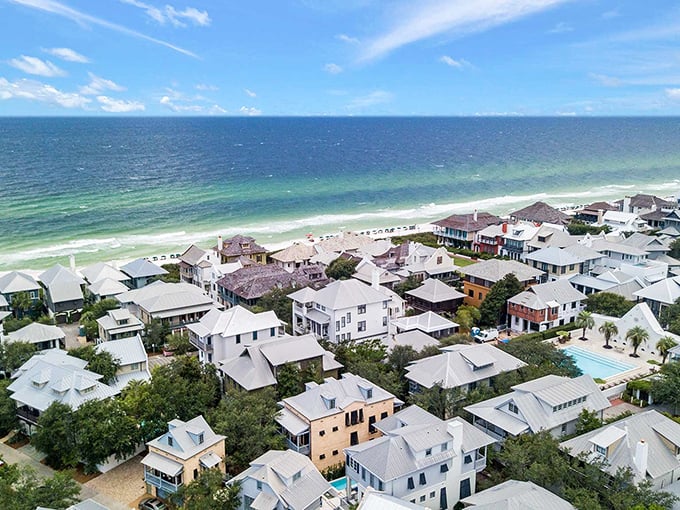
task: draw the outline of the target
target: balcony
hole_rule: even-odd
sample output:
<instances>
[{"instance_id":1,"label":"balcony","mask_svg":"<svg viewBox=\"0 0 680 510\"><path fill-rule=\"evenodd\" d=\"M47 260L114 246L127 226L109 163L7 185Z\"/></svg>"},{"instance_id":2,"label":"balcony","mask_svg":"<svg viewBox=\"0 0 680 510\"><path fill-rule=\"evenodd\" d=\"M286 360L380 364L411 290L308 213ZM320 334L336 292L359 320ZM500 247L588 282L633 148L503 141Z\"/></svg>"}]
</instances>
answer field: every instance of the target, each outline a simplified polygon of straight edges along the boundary
<instances>
[{"instance_id":1,"label":"balcony","mask_svg":"<svg viewBox=\"0 0 680 510\"><path fill-rule=\"evenodd\" d=\"M202 339L199 337L192 335L190 337L190 343L200 350L206 352L213 352L213 346L211 343L207 343L207 340Z\"/></svg>"},{"instance_id":2,"label":"balcony","mask_svg":"<svg viewBox=\"0 0 680 510\"><path fill-rule=\"evenodd\" d=\"M295 444L295 443L288 438L286 438L286 443L288 448L297 452L303 455L309 455L310 453L310 448L309 444L305 445L301 445L299 446Z\"/></svg>"},{"instance_id":3,"label":"balcony","mask_svg":"<svg viewBox=\"0 0 680 510\"><path fill-rule=\"evenodd\" d=\"M39 412L25 407L20 407L22 408L17 408L16 413L19 418L32 424L37 424L39 416Z\"/></svg>"},{"instance_id":4,"label":"balcony","mask_svg":"<svg viewBox=\"0 0 680 510\"><path fill-rule=\"evenodd\" d=\"M175 493L182 486L182 482L177 480L178 477L171 478L164 476L166 475L158 476L154 475L151 471L145 470L145 476L144 478L145 482L164 491L169 492Z\"/></svg>"}]
</instances>

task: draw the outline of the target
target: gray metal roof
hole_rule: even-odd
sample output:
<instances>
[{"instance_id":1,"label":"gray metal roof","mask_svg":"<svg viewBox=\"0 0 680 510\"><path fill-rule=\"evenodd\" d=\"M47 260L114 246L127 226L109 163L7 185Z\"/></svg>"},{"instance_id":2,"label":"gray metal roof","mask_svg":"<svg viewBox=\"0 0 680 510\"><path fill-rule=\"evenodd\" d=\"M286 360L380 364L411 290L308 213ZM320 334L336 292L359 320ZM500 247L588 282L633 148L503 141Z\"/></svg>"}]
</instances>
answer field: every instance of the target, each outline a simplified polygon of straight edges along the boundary
<instances>
[{"instance_id":1,"label":"gray metal roof","mask_svg":"<svg viewBox=\"0 0 680 510\"><path fill-rule=\"evenodd\" d=\"M65 334L63 330L56 326L42 324L37 322L33 322L20 329L9 333L8 336L10 342L22 341L34 344L54 340L65 340Z\"/></svg>"},{"instance_id":2,"label":"gray metal roof","mask_svg":"<svg viewBox=\"0 0 680 510\"><path fill-rule=\"evenodd\" d=\"M173 420L168 423L168 431L162 435L148 442L147 445L158 449L171 455L185 460L212 446L224 441L225 437L221 435L215 434L203 417L200 415L186 422L178 419ZM201 433L203 434L203 442L199 443L197 436ZM171 436L173 440L173 444L171 447L167 438Z\"/></svg>"},{"instance_id":3,"label":"gray metal roof","mask_svg":"<svg viewBox=\"0 0 680 510\"><path fill-rule=\"evenodd\" d=\"M336 281L317 291L313 295L305 291L305 299L313 298L312 301L320 304L331 310L339 310L358 306L362 304L379 303L388 299L383 293L355 279L350 279ZM297 293L293 293L290 297L297 300Z\"/></svg>"},{"instance_id":4,"label":"gray metal roof","mask_svg":"<svg viewBox=\"0 0 680 510\"><path fill-rule=\"evenodd\" d=\"M615 285L614 283L591 276L579 274L577 274L567 279L574 285L579 285L585 287L594 289L598 291L602 291L607 290Z\"/></svg>"},{"instance_id":5,"label":"gray metal roof","mask_svg":"<svg viewBox=\"0 0 680 510\"><path fill-rule=\"evenodd\" d=\"M94 347L98 351L105 351L110 353L114 359L118 360L121 367L136 363L144 363L148 362L148 357L143 345L140 335L135 336L111 341L103 342Z\"/></svg>"},{"instance_id":6,"label":"gray metal roof","mask_svg":"<svg viewBox=\"0 0 680 510\"><path fill-rule=\"evenodd\" d=\"M495 283L508 274L513 273L519 281L524 282L536 279L542 276L544 272L517 261L511 260L490 259L461 269L466 275Z\"/></svg>"},{"instance_id":7,"label":"gray metal roof","mask_svg":"<svg viewBox=\"0 0 680 510\"><path fill-rule=\"evenodd\" d=\"M562 267L570 265L578 265L586 260L566 250L566 248L561 248L554 246L550 246L529 253L525 256L526 260L539 262Z\"/></svg>"},{"instance_id":8,"label":"gray metal roof","mask_svg":"<svg viewBox=\"0 0 680 510\"><path fill-rule=\"evenodd\" d=\"M531 482L509 480L461 500L467 506L480 510L575 510L575 507L568 502L549 491Z\"/></svg>"},{"instance_id":9,"label":"gray metal roof","mask_svg":"<svg viewBox=\"0 0 680 510\"><path fill-rule=\"evenodd\" d=\"M444 348L442 354L418 360L406 367L406 379L413 381L426 388L430 388L436 384L440 384L445 388L453 388L488 379L501 373L517 369L527 365L523 361L489 344L459 344Z\"/></svg>"},{"instance_id":10,"label":"gray metal roof","mask_svg":"<svg viewBox=\"0 0 680 510\"><path fill-rule=\"evenodd\" d=\"M149 452L141 461L142 464L151 468L159 471L171 477L178 475L183 469L183 464L166 457L155 452Z\"/></svg>"},{"instance_id":11,"label":"gray metal roof","mask_svg":"<svg viewBox=\"0 0 680 510\"><path fill-rule=\"evenodd\" d=\"M586 299L586 295L575 289L569 281L565 279L561 279L541 284L535 285L523 292L509 299L508 302L518 304L522 304L536 310L542 310L551 307L552 303L557 303L563 305L581 301ZM532 299L528 294L533 294L537 299Z\"/></svg>"},{"instance_id":12,"label":"gray metal roof","mask_svg":"<svg viewBox=\"0 0 680 510\"><path fill-rule=\"evenodd\" d=\"M53 303L79 300L83 299L82 287L85 283L85 281L63 266L56 264L56 265L39 275L39 279L45 286Z\"/></svg>"},{"instance_id":13,"label":"gray metal roof","mask_svg":"<svg viewBox=\"0 0 680 510\"><path fill-rule=\"evenodd\" d=\"M0 293L5 294L10 294L18 292L31 291L40 289L40 286L33 277L25 273L16 271L12 271L0 277Z\"/></svg>"},{"instance_id":14,"label":"gray metal roof","mask_svg":"<svg viewBox=\"0 0 680 510\"><path fill-rule=\"evenodd\" d=\"M624 437L606 457L607 464L605 470L614 474L619 467L630 467L637 476L635 463L633 459L637 443L642 439L648 444L648 452L647 475L654 480L680 468L680 462L675 454L675 449L680 448L680 425L655 410L651 410L633 415L577 437L561 443L561 446L570 450L570 454L575 456L584 452L592 455L593 460L601 458L598 454L594 453L592 439L602 433L603 429L614 427L624 432ZM674 448L670 448L668 443L672 444Z\"/></svg>"},{"instance_id":15,"label":"gray metal roof","mask_svg":"<svg viewBox=\"0 0 680 510\"><path fill-rule=\"evenodd\" d=\"M121 271L133 278L148 277L169 274L166 270L159 266L143 258L139 258L120 267Z\"/></svg>"},{"instance_id":16,"label":"gray metal roof","mask_svg":"<svg viewBox=\"0 0 680 510\"><path fill-rule=\"evenodd\" d=\"M648 299L652 301L656 301L667 304L673 304L680 296L680 277L675 277L662 280L654 284L634 292L634 296L639 298Z\"/></svg>"},{"instance_id":17,"label":"gray metal roof","mask_svg":"<svg viewBox=\"0 0 680 510\"><path fill-rule=\"evenodd\" d=\"M284 324L277 317L274 311L267 311L255 314L242 306L238 305L223 311L215 309L211 310L202 317L197 323L190 324L186 327L192 331L202 337L210 335L219 335L225 338L231 337L237 335L279 327Z\"/></svg>"},{"instance_id":18,"label":"gray metal roof","mask_svg":"<svg viewBox=\"0 0 680 510\"><path fill-rule=\"evenodd\" d=\"M415 351L420 351L426 347L439 345L439 341L421 330L415 329L393 335L389 335L381 341L386 345L388 351L399 345L412 347Z\"/></svg>"},{"instance_id":19,"label":"gray metal roof","mask_svg":"<svg viewBox=\"0 0 680 510\"><path fill-rule=\"evenodd\" d=\"M114 296L126 292L130 289L119 281L111 278L105 278L96 281L96 282L88 286L88 290L94 295L99 296Z\"/></svg>"},{"instance_id":20,"label":"gray metal roof","mask_svg":"<svg viewBox=\"0 0 680 510\"><path fill-rule=\"evenodd\" d=\"M92 284L104 279L110 279L115 281L122 282L130 279L130 277L121 271L109 264L99 262L83 268L80 272L87 281Z\"/></svg>"},{"instance_id":21,"label":"gray metal roof","mask_svg":"<svg viewBox=\"0 0 680 510\"><path fill-rule=\"evenodd\" d=\"M406 292L406 294L432 303L436 303L465 298L465 294L460 292L441 281L433 278L428 278L417 288Z\"/></svg>"},{"instance_id":22,"label":"gray metal roof","mask_svg":"<svg viewBox=\"0 0 680 510\"><path fill-rule=\"evenodd\" d=\"M426 507L412 503L384 493L376 491L370 487L368 487L358 505L357 510L425 510Z\"/></svg>"},{"instance_id":23,"label":"gray metal roof","mask_svg":"<svg viewBox=\"0 0 680 510\"><path fill-rule=\"evenodd\" d=\"M457 327L459 325L431 311L420 314L406 317L402 317L392 320L392 324L398 328L396 329L403 331L420 330L427 333L430 333Z\"/></svg>"},{"instance_id":24,"label":"gray metal roof","mask_svg":"<svg viewBox=\"0 0 680 510\"><path fill-rule=\"evenodd\" d=\"M201 260L207 253L206 251L201 248L197 246L192 244L179 257L180 261L185 263L191 266L198 264Z\"/></svg>"}]
</instances>

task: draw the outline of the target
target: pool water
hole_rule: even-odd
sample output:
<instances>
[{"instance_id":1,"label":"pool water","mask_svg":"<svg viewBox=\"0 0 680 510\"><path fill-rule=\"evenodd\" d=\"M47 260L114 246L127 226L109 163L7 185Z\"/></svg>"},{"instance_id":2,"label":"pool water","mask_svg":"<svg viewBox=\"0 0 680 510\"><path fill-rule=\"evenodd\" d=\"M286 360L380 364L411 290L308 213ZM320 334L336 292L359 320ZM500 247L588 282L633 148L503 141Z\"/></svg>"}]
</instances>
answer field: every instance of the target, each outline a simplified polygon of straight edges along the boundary
<instances>
[{"instance_id":1,"label":"pool water","mask_svg":"<svg viewBox=\"0 0 680 510\"><path fill-rule=\"evenodd\" d=\"M585 374L587 374L594 378L606 379L620 373L636 368L636 366L631 364L618 361L603 355L574 346L569 346L562 351L571 356L580 370Z\"/></svg>"},{"instance_id":2,"label":"pool water","mask_svg":"<svg viewBox=\"0 0 680 510\"><path fill-rule=\"evenodd\" d=\"M336 490L341 491L345 491L346 487L346 482L347 480L344 476L343 478L339 478L330 482L330 483ZM351 487L355 488L356 487L355 482L353 482Z\"/></svg>"}]
</instances>

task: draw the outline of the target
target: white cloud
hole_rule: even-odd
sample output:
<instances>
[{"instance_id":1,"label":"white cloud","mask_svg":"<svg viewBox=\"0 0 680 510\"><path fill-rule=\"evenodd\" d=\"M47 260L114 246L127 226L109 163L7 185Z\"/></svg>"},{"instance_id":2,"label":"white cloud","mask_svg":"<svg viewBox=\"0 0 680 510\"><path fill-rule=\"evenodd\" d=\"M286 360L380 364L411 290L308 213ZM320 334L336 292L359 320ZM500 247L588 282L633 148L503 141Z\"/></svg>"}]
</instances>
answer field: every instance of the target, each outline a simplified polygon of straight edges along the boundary
<instances>
[{"instance_id":1,"label":"white cloud","mask_svg":"<svg viewBox=\"0 0 680 510\"><path fill-rule=\"evenodd\" d=\"M90 15L70 7L55 0L9 0L9 1L42 11L47 12L61 16L71 20L82 26L86 26L90 24L100 26L129 36L141 39L166 47L175 51L194 58L200 58L195 53L165 41L157 39L126 27L95 16Z\"/></svg>"},{"instance_id":2,"label":"white cloud","mask_svg":"<svg viewBox=\"0 0 680 510\"><path fill-rule=\"evenodd\" d=\"M192 7L187 7L183 10L178 10L174 7L166 4L162 9L137 0L121 0L121 2L127 4L143 9L149 17L161 24L169 23L176 27L186 27L187 25L183 20L190 21L193 25L202 26L208 26L212 21L207 11L201 11Z\"/></svg>"},{"instance_id":3,"label":"white cloud","mask_svg":"<svg viewBox=\"0 0 680 510\"><path fill-rule=\"evenodd\" d=\"M451 57L447 55L443 55L445 56L440 57L439 61L451 67L457 68L461 68L472 65L464 59L455 60Z\"/></svg>"},{"instance_id":4,"label":"white cloud","mask_svg":"<svg viewBox=\"0 0 680 510\"><path fill-rule=\"evenodd\" d=\"M374 38L363 50L359 60L365 62L380 58L403 46L441 34L456 35L458 36L489 29L553 7L570 0L430 0L423 2L412 2L404 6L402 10L393 13L394 23L390 29Z\"/></svg>"},{"instance_id":5,"label":"white cloud","mask_svg":"<svg viewBox=\"0 0 680 510\"><path fill-rule=\"evenodd\" d=\"M262 111L254 107L250 107L242 106L239 110L239 111L242 115L253 116L258 116L262 114Z\"/></svg>"},{"instance_id":6,"label":"white cloud","mask_svg":"<svg viewBox=\"0 0 680 510\"><path fill-rule=\"evenodd\" d=\"M215 91L219 90L218 86L207 84L196 84L195 89L202 91Z\"/></svg>"},{"instance_id":7,"label":"white cloud","mask_svg":"<svg viewBox=\"0 0 680 510\"><path fill-rule=\"evenodd\" d=\"M324 65L324 70L330 74L338 74L342 72L343 72L343 68L340 66L334 63L329 63Z\"/></svg>"},{"instance_id":8,"label":"white cloud","mask_svg":"<svg viewBox=\"0 0 680 510\"><path fill-rule=\"evenodd\" d=\"M665 90L665 94L669 99L676 100L680 100L680 88L668 88L666 89Z\"/></svg>"},{"instance_id":9,"label":"white cloud","mask_svg":"<svg viewBox=\"0 0 680 510\"><path fill-rule=\"evenodd\" d=\"M548 31L549 34L557 34L566 33L570 32L574 30L572 26L564 22L558 22L553 28Z\"/></svg>"},{"instance_id":10,"label":"white cloud","mask_svg":"<svg viewBox=\"0 0 680 510\"><path fill-rule=\"evenodd\" d=\"M87 57L69 48L43 48L42 50L46 53L50 54L59 58L66 61L80 63L89 63L90 61Z\"/></svg>"},{"instance_id":11,"label":"white cloud","mask_svg":"<svg viewBox=\"0 0 680 510\"><path fill-rule=\"evenodd\" d=\"M49 61L44 61L36 57L21 55L20 57L9 60L8 64L28 74L49 77L67 76L67 73Z\"/></svg>"},{"instance_id":12,"label":"white cloud","mask_svg":"<svg viewBox=\"0 0 680 510\"><path fill-rule=\"evenodd\" d=\"M191 113L217 115L227 113L227 110L216 104L209 106L191 103L192 100L203 100L198 96L192 99L187 98L179 92L171 89L165 89L168 91L168 95L164 95L159 101L161 105L176 113ZM176 101L183 101L179 103Z\"/></svg>"},{"instance_id":13,"label":"white cloud","mask_svg":"<svg viewBox=\"0 0 680 510\"><path fill-rule=\"evenodd\" d=\"M258 95L253 91L252 91L247 88L245 88L244 91L249 97L254 98Z\"/></svg>"},{"instance_id":14,"label":"white cloud","mask_svg":"<svg viewBox=\"0 0 680 510\"><path fill-rule=\"evenodd\" d=\"M601 74L591 73L590 78L596 81L602 85L608 87L618 87L624 84L623 80L619 78Z\"/></svg>"},{"instance_id":15,"label":"white cloud","mask_svg":"<svg viewBox=\"0 0 680 510\"><path fill-rule=\"evenodd\" d=\"M102 78L90 72L88 72L90 79L90 84L80 87L80 93L86 95L96 95L106 90L117 91L122 91L127 90L122 86L110 80Z\"/></svg>"},{"instance_id":16,"label":"white cloud","mask_svg":"<svg viewBox=\"0 0 680 510\"><path fill-rule=\"evenodd\" d=\"M358 38L352 37L345 34L339 34L335 36L336 38L337 39L343 42L350 44L359 44L360 42Z\"/></svg>"},{"instance_id":17,"label":"white cloud","mask_svg":"<svg viewBox=\"0 0 680 510\"><path fill-rule=\"evenodd\" d=\"M130 101L120 100L104 96L97 96L97 100L101 105L101 109L107 112L118 113L126 113L136 111L145 111L145 104L135 101Z\"/></svg>"},{"instance_id":18,"label":"white cloud","mask_svg":"<svg viewBox=\"0 0 680 510\"><path fill-rule=\"evenodd\" d=\"M47 103L61 106L67 108L85 108L91 101L91 99L75 93L62 92L51 85L32 80L23 79L11 82L4 78L0 78L0 99L22 99Z\"/></svg>"},{"instance_id":19,"label":"white cloud","mask_svg":"<svg viewBox=\"0 0 680 510\"><path fill-rule=\"evenodd\" d=\"M380 104L388 103L393 100L394 96L391 92L380 90L376 90L366 95L355 98L348 103L347 108L351 110L359 110L371 107Z\"/></svg>"},{"instance_id":20,"label":"white cloud","mask_svg":"<svg viewBox=\"0 0 680 510\"><path fill-rule=\"evenodd\" d=\"M610 19L615 18L620 16L620 14L618 10L617 9L613 9L605 12L601 14L602 19Z\"/></svg>"}]
</instances>

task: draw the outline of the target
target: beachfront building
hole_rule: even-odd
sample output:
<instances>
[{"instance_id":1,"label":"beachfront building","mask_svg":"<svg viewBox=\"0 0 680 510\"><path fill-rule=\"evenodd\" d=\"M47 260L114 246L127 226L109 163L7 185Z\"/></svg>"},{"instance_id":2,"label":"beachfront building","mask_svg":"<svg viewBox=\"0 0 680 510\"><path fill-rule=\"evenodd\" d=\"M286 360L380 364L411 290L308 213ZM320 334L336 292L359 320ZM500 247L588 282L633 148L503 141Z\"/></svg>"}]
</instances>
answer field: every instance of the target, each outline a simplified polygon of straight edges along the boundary
<instances>
[{"instance_id":1,"label":"beachfront building","mask_svg":"<svg viewBox=\"0 0 680 510\"><path fill-rule=\"evenodd\" d=\"M667 236L671 238L676 238L680 236L680 211L676 209L668 213L663 219L663 229L658 233Z\"/></svg>"},{"instance_id":2,"label":"beachfront building","mask_svg":"<svg viewBox=\"0 0 680 510\"><path fill-rule=\"evenodd\" d=\"M403 266L396 273L405 278L411 277L419 281L426 279L436 279L446 281L454 279L457 268L452 257L444 247L434 248L417 243L410 243L412 248L409 253L405 258Z\"/></svg>"},{"instance_id":3,"label":"beachfront building","mask_svg":"<svg viewBox=\"0 0 680 510\"><path fill-rule=\"evenodd\" d=\"M237 305L226 310L212 309L196 322L187 325L190 342L199 350L199 360L203 363L210 363L218 367L221 361L235 358L243 352L244 347L258 342L281 338L285 333L284 328L285 324L279 320L274 311L267 311L256 314L247 309Z\"/></svg>"},{"instance_id":4,"label":"beachfront building","mask_svg":"<svg viewBox=\"0 0 680 510\"><path fill-rule=\"evenodd\" d=\"M106 342L135 336L143 333L145 327L143 322L131 313L129 309L121 308L120 309L108 310L105 316L97 319L99 340Z\"/></svg>"},{"instance_id":5,"label":"beachfront building","mask_svg":"<svg viewBox=\"0 0 680 510\"><path fill-rule=\"evenodd\" d=\"M588 462L598 462L601 470L614 475L621 469L630 469L636 482L649 481L655 490L666 490L680 478L680 460L677 455L680 450L680 424L655 410L650 410L638 414L634 414L623 419L562 442L560 446L568 450L570 456L582 458Z\"/></svg>"},{"instance_id":6,"label":"beachfront building","mask_svg":"<svg viewBox=\"0 0 680 510\"><path fill-rule=\"evenodd\" d=\"M108 352L119 364L114 380L108 384L119 393L131 381L135 380L140 381L147 381L151 379L151 376L148 365L148 357L140 336L136 335L132 337L128 337L109 341L98 344L95 348L97 352Z\"/></svg>"},{"instance_id":7,"label":"beachfront building","mask_svg":"<svg viewBox=\"0 0 680 510\"><path fill-rule=\"evenodd\" d=\"M509 480L461 500L465 508L471 508L475 510L519 509L526 510L577 510L572 504L533 482Z\"/></svg>"},{"instance_id":8,"label":"beachfront building","mask_svg":"<svg viewBox=\"0 0 680 510\"><path fill-rule=\"evenodd\" d=\"M219 301L227 306L241 305L246 306L254 306L262 296L275 289L300 288L310 286L318 288L324 285L329 281L325 274L324 268L319 264L312 264L296 268L291 272L277 265L271 264L264 265L254 264L227 274L216 282Z\"/></svg>"},{"instance_id":9,"label":"beachfront building","mask_svg":"<svg viewBox=\"0 0 680 510\"><path fill-rule=\"evenodd\" d=\"M313 245L300 243L293 243L292 245L271 255L270 258L275 264L284 269L291 272L295 269L309 264L312 257L317 254L317 251Z\"/></svg>"},{"instance_id":10,"label":"beachfront building","mask_svg":"<svg viewBox=\"0 0 680 510\"><path fill-rule=\"evenodd\" d=\"M160 276L168 274L166 270L159 266L143 258L139 258L120 267L120 270L130 278L130 285L132 289L140 289L156 279Z\"/></svg>"},{"instance_id":11,"label":"beachfront building","mask_svg":"<svg viewBox=\"0 0 680 510\"><path fill-rule=\"evenodd\" d=\"M308 456L320 471L343 461L342 449L379 437L379 432L374 426L376 422L393 414L403 403L392 394L363 378L350 373L343 373L341 379L328 378L321 384L310 382L305 384L305 391L295 396L283 399L281 403L282 409L276 419L286 440L288 448Z\"/></svg>"},{"instance_id":12,"label":"beachfront building","mask_svg":"<svg viewBox=\"0 0 680 510\"><path fill-rule=\"evenodd\" d=\"M416 310L422 312L428 312L456 314L455 313L459 306L463 304L465 295L454 288L437 279L429 278L418 287L406 292L406 298L409 305Z\"/></svg>"},{"instance_id":13,"label":"beachfront building","mask_svg":"<svg viewBox=\"0 0 680 510\"><path fill-rule=\"evenodd\" d=\"M419 331L437 339L450 336L457 332L459 325L431 311L429 311L421 314L401 317L390 321L391 330L393 334L397 334L409 331Z\"/></svg>"},{"instance_id":14,"label":"beachfront building","mask_svg":"<svg viewBox=\"0 0 680 510\"><path fill-rule=\"evenodd\" d=\"M539 226L545 223L556 225L563 225L569 222L570 216L541 201L538 201L530 205L510 213L510 219L515 222L523 221L533 223Z\"/></svg>"},{"instance_id":15,"label":"beachfront building","mask_svg":"<svg viewBox=\"0 0 680 510\"><path fill-rule=\"evenodd\" d=\"M326 496L331 490L331 486L307 457L291 450L282 451L270 450L251 462L249 468L228 481L227 485L238 482L240 486L240 504L237 510L311 510L317 508L321 508L325 510L333 510L338 505L332 505Z\"/></svg>"},{"instance_id":16,"label":"beachfront building","mask_svg":"<svg viewBox=\"0 0 680 510\"><path fill-rule=\"evenodd\" d=\"M235 387L247 391L252 391L277 385L279 374L288 367L293 367L301 373L312 374L316 377L326 378L331 377L337 379L343 365L336 361L334 354L322 348L313 334L298 336L287 336L257 342L250 345L242 346L240 354L232 358L220 362L220 371L225 381L227 387Z\"/></svg>"},{"instance_id":17,"label":"beachfront building","mask_svg":"<svg viewBox=\"0 0 680 510\"><path fill-rule=\"evenodd\" d=\"M455 214L441 220L433 222L434 228L433 232L437 238L438 243L445 246L453 246L459 248L463 248L472 249L476 233L490 225L501 223L501 219L495 215L485 212L477 212L476 209L473 213L463 214Z\"/></svg>"},{"instance_id":18,"label":"beachfront building","mask_svg":"<svg viewBox=\"0 0 680 510\"><path fill-rule=\"evenodd\" d=\"M558 438L575 432L579 414L585 409L595 413L602 420L603 410L611 406L609 400L603 395L590 375L583 375L574 379L553 375L549 375L511 387L512 392L464 407L473 417L473 425L500 441L526 433L536 433L543 430Z\"/></svg>"},{"instance_id":19,"label":"beachfront building","mask_svg":"<svg viewBox=\"0 0 680 510\"><path fill-rule=\"evenodd\" d=\"M588 224L601 224L604 213L608 211L619 211L620 209L618 205L607 203L609 202L598 201L585 206L580 210L577 211L575 215L575 219Z\"/></svg>"},{"instance_id":20,"label":"beachfront building","mask_svg":"<svg viewBox=\"0 0 680 510\"><path fill-rule=\"evenodd\" d=\"M131 290L115 297L123 307L127 309L145 324L149 324L154 319L159 320L173 330L185 329L186 325L197 321L210 310L222 307L208 296L199 288L193 285L185 283L167 283L160 281L156 281L142 288Z\"/></svg>"},{"instance_id":21,"label":"beachfront building","mask_svg":"<svg viewBox=\"0 0 680 510\"><path fill-rule=\"evenodd\" d=\"M54 318L59 322L68 322L73 319L77 319L84 305L83 289L85 285L85 281L70 270L59 264L57 264L39 275L39 280L44 289L45 303L49 315Z\"/></svg>"},{"instance_id":22,"label":"beachfront building","mask_svg":"<svg viewBox=\"0 0 680 510\"><path fill-rule=\"evenodd\" d=\"M501 226L502 230L502 243L499 255L508 257L513 260L523 261L529 251L529 247L528 243L534 238L539 231L540 227L532 223L522 222L518 222L514 224L509 224L505 223Z\"/></svg>"},{"instance_id":23,"label":"beachfront building","mask_svg":"<svg viewBox=\"0 0 680 510\"><path fill-rule=\"evenodd\" d=\"M546 223L541 225L538 231L531 240L526 243L529 252L552 246L563 248L577 243L579 238L572 236L568 233L563 225L557 225Z\"/></svg>"},{"instance_id":24,"label":"beachfront building","mask_svg":"<svg viewBox=\"0 0 680 510\"><path fill-rule=\"evenodd\" d=\"M0 297L4 298L3 303L6 303L13 311L12 304L13 297L20 293L27 293L32 303L36 303L41 298L42 289L36 280L29 274L17 271L12 271L0 277Z\"/></svg>"},{"instance_id":25,"label":"beachfront building","mask_svg":"<svg viewBox=\"0 0 680 510\"><path fill-rule=\"evenodd\" d=\"M544 279L545 275L544 271L534 268L520 262L512 260L490 259L465 267L464 292L465 296L464 300L465 304L479 307L486 297L491 287L497 282L510 273L514 274L520 282L525 288L534 284L541 283Z\"/></svg>"},{"instance_id":26,"label":"beachfront building","mask_svg":"<svg viewBox=\"0 0 680 510\"><path fill-rule=\"evenodd\" d=\"M224 461L225 451L224 436L216 434L201 415L185 422L176 418L168 423L168 431L147 443L149 453L144 458L141 462L144 466L144 480L146 484L146 492L156 497L165 498L174 493L182 486L198 478L201 471L212 468L218 468L221 472L225 471Z\"/></svg>"},{"instance_id":27,"label":"beachfront building","mask_svg":"<svg viewBox=\"0 0 680 510\"><path fill-rule=\"evenodd\" d=\"M95 302L111 298L128 291L129 287L119 281L109 278L105 278L97 281L94 283L87 286L87 291Z\"/></svg>"},{"instance_id":28,"label":"beachfront building","mask_svg":"<svg viewBox=\"0 0 680 510\"><path fill-rule=\"evenodd\" d=\"M383 338L387 335L390 316L390 307L393 301L393 292L379 286L369 286L355 279L336 281L319 290L304 288L288 295L292 302L293 334L313 333L320 339L326 339L336 343L345 340L359 340L371 338Z\"/></svg>"},{"instance_id":29,"label":"beachfront building","mask_svg":"<svg viewBox=\"0 0 680 510\"><path fill-rule=\"evenodd\" d=\"M512 331L519 333L525 333L537 331L541 331L574 322L580 311L584 309L584 300L588 297L574 288L568 280L562 279L532 286L525 291L508 299L507 304L507 310L509 325Z\"/></svg>"},{"instance_id":30,"label":"beachfront building","mask_svg":"<svg viewBox=\"0 0 680 510\"><path fill-rule=\"evenodd\" d=\"M132 283L129 276L110 264L98 262L85 267L79 271L83 277L90 285L103 280L111 280L125 284L128 288L131 287Z\"/></svg>"},{"instance_id":31,"label":"beachfront building","mask_svg":"<svg viewBox=\"0 0 680 510\"><path fill-rule=\"evenodd\" d=\"M626 196L622 199L615 202L619 206L621 211L629 213L642 214L653 211L660 210L671 211L678 208L678 203L673 201L664 199L653 195L639 193L632 196Z\"/></svg>"},{"instance_id":32,"label":"beachfront building","mask_svg":"<svg viewBox=\"0 0 680 510\"><path fill-rule=\"evenodd\" d=\"M459 389L463 394L479 387L492 385L493 378L502 373L512 371L527 366L524 362L490 344L456 344L441 349L441 354L417 360L406 367L406 373L404 377L409 381L409 393L415 394L438 385L445 389Z\"/></svg>"},{"instance_id":33,"label":"beachfront building","mask_svg":"<svg viewBox=\"0 0 680 510\"><path fill-rule=\"evenodd\" d=\"M486 448L496 440L459 418L444 421L417 406L411 406L393 415L376 423L374 427L384 435L373 440L345 448L345 471L348 481L346 486L357 485L357 498L362 497L370 487L397 498L435 510L452 508L460 499L474 494L476 487L476 475L486 467Z\"/></svg>"},{"instance_id":34,"label":"beachfront building","mask_svg":"<svg viewBox=\"0 0 680 510\"><path fill-rule=\"evenodd\" d=\"M115 396L118 392L116 389L101 382L102 376L85 369L88 362L68 355L66 351L52 349L34 355L13 374L11 383L7 389L16 405L18 418L24 431L30 435L34 432L41 414L54 402L66 404L75 410L85 402L91 400L101 400Z\"/></svg>"},{"instance_id":35,"label":"beachfront building","mask_svg":"<svg viewBox=\"0 0 680 510\"><path fill-rule=\"evenodd\" d=\"M219 256L221 264L235 262L242 257L247 258L259 264L265 264L266 260L267 250L256 243L253 237L241 235L236 235L231 238L222 239L222 236L218 236L218 242L214 249Z\"/></svg>"},{"instance_id":36,"label":"beachfront building","mask_svg":"<svg viewBox=\"0 0 680 510\"><path fill-rule=\"evenodd\" d=\"M192 245L180 255L178 264L180 277L180 281L195 285L203 289L206 293L210 293L211 283L211 270L213 266L220 263L220 259L216 252L211 250L204 250L194 245Z\"/></svg>"},{"instance_id":37,"label":"beachfront building","mask_svg":"<svg viewBox=\"0 0 680 510\"><path fill-rule=\"evenodd\" d=\"M38 351L53 349L65 348L65 334L63 330L57 326L41 324L37 322L33 322L24 327L9 333L6 338L5 342L26 342L34 345Z\"/></svg>"}]
</instances>

